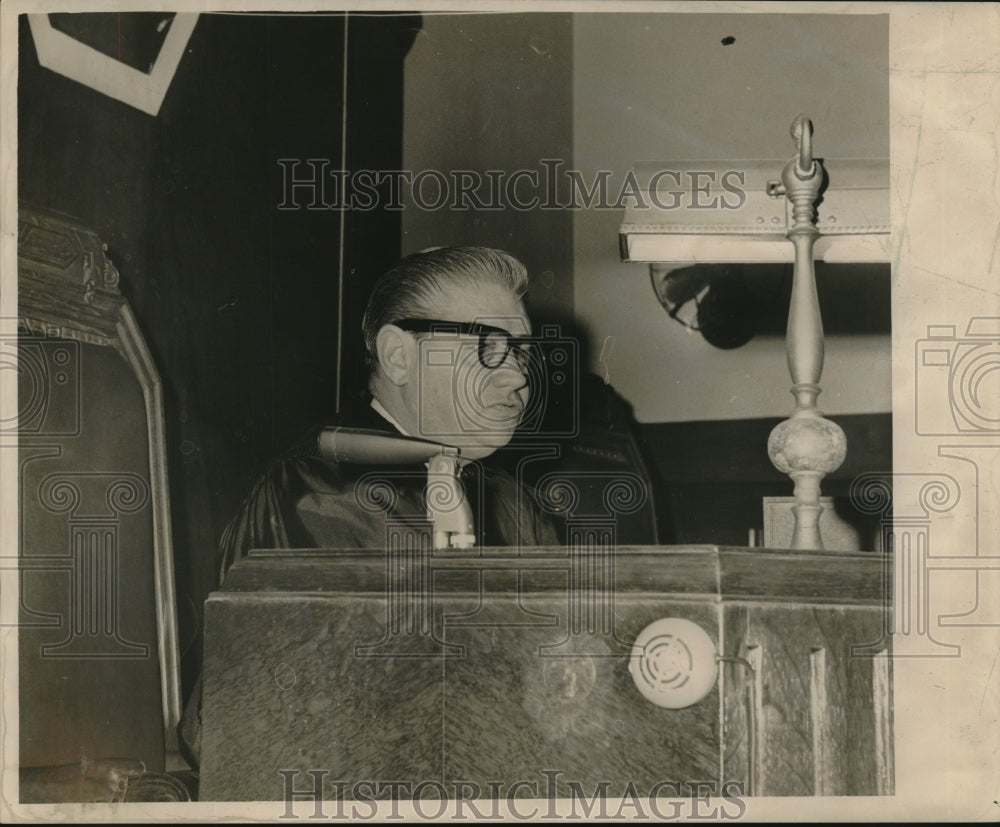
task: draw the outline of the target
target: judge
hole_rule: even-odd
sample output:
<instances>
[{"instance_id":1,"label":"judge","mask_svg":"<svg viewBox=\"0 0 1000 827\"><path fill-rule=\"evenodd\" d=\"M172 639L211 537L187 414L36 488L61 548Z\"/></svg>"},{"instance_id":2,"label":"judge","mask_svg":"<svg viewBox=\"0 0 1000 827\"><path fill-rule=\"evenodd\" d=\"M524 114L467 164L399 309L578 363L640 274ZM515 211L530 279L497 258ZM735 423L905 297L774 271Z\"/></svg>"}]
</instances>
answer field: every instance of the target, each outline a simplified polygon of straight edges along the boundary
<instances>
[{"instance_id":1,"label":"judge","mask_svg":"<svg viewBox=\"0 0 1000 827\"><path fill-rule=\"evenodd\" d=\"M512 477L482 461L509 442L529 402L530 324L522 300L528 284L525 267L508 253L476 246L435 249L409 256L383 276L373 289L362 324L370 373L368 392L361 404L345 411L337 423L346 427L372 429L414 437L457 448L464 486L472 505L477 545L549 545L559 543L558 532L537 503L535 492L518 485ZM427 472L421 463L371 466L325 461L318 453L318 428L269 468L254 486L243 507L224 532L220 548L220 580L234 562L254 548L385 548L386 516L419 516L425 513L423 494ZM376 481L390 485L392 502L382 512L370 501L370 493L358 486Z\"/></svg>"},{"instance_id":2,"label":"judge","mask_svg":"<svg viewBox=\"0 0 1000 827\"><path fill-rule=\"evenodd\" d=\"M531 359L539 357L530 347L531 326L522 300L527 288L527 272L519 260L502 251L477 247L439 248L411 255L387 272L374 286L362 324L370 376L367 395L360 405L344 412L337 424L418 438L457 448L463 486L471 503L477 545L539 546L560 544L560 533L533 491L487 461L493 453L509 443L528 406ZM423 462L372 466L325 460L317 450L318 427L277 461L256 482L241 509L222 535L219 559L220 582L231 565L254 548L385 548L388 516L425 516L424 491L428 474ZM196 760L200 747L200 684L181 722L181 735ZM375 480L391 490L383 510L374 506L368 485Z\"/></svg>"}]
</instances>

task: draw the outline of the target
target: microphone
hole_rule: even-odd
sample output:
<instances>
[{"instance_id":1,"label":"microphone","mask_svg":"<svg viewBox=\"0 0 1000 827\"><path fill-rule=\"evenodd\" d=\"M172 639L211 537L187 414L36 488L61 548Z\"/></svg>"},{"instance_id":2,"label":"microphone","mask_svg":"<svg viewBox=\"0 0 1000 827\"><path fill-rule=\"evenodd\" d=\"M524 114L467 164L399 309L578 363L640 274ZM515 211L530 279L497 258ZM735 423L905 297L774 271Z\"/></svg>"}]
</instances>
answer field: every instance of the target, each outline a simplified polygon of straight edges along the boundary
<instances>
[{"instance_id":1,"label":"microphone","mask_svg":"<svg viewBox=\"0 0 1000 827\"><path fill-rule=\"evenodd\" d=\"M365 429L331 426L323 429L319 435L318 446L321 457L326 461L362 464L393 464L425 462L437 454L446 453L457 454L457 449L419 439L372 429Z\"/></svg>"},{"instance_id":2,"label":"microphone","mask_svg":"<svg viewBox=\"0 0 1000 827\"><path fill-rule=\"evenodd\" d=\"M454 447L372 429L355 429L336 426L323 428L318 439L319 455L326 461L376 465L429 462L425 503L428 517L433 526L433 543L435 549L468 548L475 546L475 532L472 512L464 491L458 480L459 449Z\"/></svg>"}]
</instances>

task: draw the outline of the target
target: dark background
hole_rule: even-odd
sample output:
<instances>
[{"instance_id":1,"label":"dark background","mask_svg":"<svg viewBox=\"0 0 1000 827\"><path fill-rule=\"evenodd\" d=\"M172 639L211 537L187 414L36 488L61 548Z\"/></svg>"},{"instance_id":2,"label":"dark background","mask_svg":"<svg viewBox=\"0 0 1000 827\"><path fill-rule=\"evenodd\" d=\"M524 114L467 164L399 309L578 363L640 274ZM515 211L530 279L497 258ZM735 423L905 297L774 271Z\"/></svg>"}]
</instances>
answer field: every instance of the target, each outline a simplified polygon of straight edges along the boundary
<instances>
[{"instance_id":1,"label":"dark background","mask_svg":"<svg viewBox=\"0 0 1000 827\"><path fill-rule=\"evenodd\" d=\"M18 198L74 216L99 234L121 274L121 290L131 304L163 380L184 692L188 693L199 668L202 603L215 584L214 559L219 536L264 462L312 424L336 413L338 355L337 314L341 212L279 209L283 176L277 158L330 158L334 167L341 162L344 22L343 15L269 16L201 15L158 115L153 117L40 66L25 16L20 19ZM420 17L351 17L348 68L347 168L401 169L403 59L420 25ZM360 366L359 320L371 280L400 256L400 213L375 210L345 215L343 365ZM148 16L73 15L74 32L100 44L108 25L148 25ZM344 398L361 390L357 367L341 377ZM144 41L140 31L120 42Z\"/></svg>"}]
</instances>

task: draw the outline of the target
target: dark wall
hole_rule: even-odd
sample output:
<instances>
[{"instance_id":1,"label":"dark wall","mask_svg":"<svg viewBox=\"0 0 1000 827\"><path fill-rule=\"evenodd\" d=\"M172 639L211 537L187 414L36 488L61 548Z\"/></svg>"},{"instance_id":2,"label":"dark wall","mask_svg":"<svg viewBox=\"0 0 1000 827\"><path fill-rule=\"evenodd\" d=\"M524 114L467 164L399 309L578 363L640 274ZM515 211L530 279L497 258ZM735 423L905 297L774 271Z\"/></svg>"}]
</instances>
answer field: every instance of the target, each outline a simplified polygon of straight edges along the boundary
<instances>
[{"instance_id":1,"label":"dark wall","mask_svg":"<svg viewBox=\"0 0 1000 827\"><path fill-rule=\"evenodd\" d=\"M478 244L507 250L524 262L531 278L526 301L536 326L549 320L569 323L573 305L574 275L573 246L573 211L543 206L550 200L566 200L564 170L573 167L574 56L572 15L564 13L515 13L429 15L407 59L404 159L409 170L476 171L485 183L475 191L483 203L503 205L498 209L422 209L410 199L403 216L403 248L408 253L433 245ZM485 174L488 170L501 173L499 181L521 183L510 192L504 184L493 187ZM536 205L516 207L514 198L529 205L535 197ZM538 178L512 178L519 171Z\"/></svg>"},{"instance_id":2,"label":"dark wall","mask_svg":"<svg viewBox=\"0 0 1000 827\"><path fill-rule=\"evenodd\" d=\"M774 418L676 423L644 423L635 428L639 444L652 473L658 522L662 543L702 543L747 546L749 529L757 530L758 544L762 543L764 497L792 497L794 485L790 478L773 467L766 452L769 433L782 420ZM828 417L844 429L848 448L843 464L821 480L821 496L834 498L834 508L838 518L853 527L864 541L873 542L878 517L859 513L849 501L852 481L865 472L890 472L892 468L892 414L861 414ZM872 545L862 545L862 550L874 550Z\"/></svg>"},{"instance_id":3,"label":"dark wall","mask_svg":"<svg viewBox=\"0 0 1000 827\"><path fill-rule=\"evenodd\" d=\"M20 21L19 102L19 198L72 215L96 230L106 243L163 379L184 686L189 689L201 661L199 635L203 600L215 584L214 559L218 537L263 463L308 425L335 413L338 399L338 332L345 366L360 362L359 317L372 279L399 257L399 213L379 210L346 212L343 230L344 324L338 328L341 211L305 208L278 210L284 195L282 159L329 158L333 169L341 165L345 18L341 15L275 16L203 14L199 20L158 115L152 117L40 66L25 18ZM348 20L347 168L401 169L403 59L421 23L418 17L373 17ZM341 397L358 392L363 378L353 366L340 377ZM84 15L76 29L106 26L108 15Z\"/></svg>"}]
</instances>

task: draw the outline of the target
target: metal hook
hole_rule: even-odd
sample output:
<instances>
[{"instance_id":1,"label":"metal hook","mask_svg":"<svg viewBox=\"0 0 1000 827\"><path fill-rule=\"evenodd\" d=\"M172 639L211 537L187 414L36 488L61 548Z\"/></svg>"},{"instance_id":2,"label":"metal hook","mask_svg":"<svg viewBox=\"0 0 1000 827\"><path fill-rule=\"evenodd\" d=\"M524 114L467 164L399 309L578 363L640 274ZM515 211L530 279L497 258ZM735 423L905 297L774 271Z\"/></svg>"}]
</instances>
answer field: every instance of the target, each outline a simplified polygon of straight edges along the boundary
<instances>
[{"instance_id":1,"label":"metal hook","mask_svg":"<svg viewBox=\"0 0 1000 827\"><path fill-rule=\"evenodd\" d=\"M804 114L800 114L794 121L791 127L791 134L798 148L799 156L795 171L798 178L805 180L812 177L816 172L816 165L812 155L811 137L812 133L812 124L809 118Z\"/></svg>"}]
</instances>

